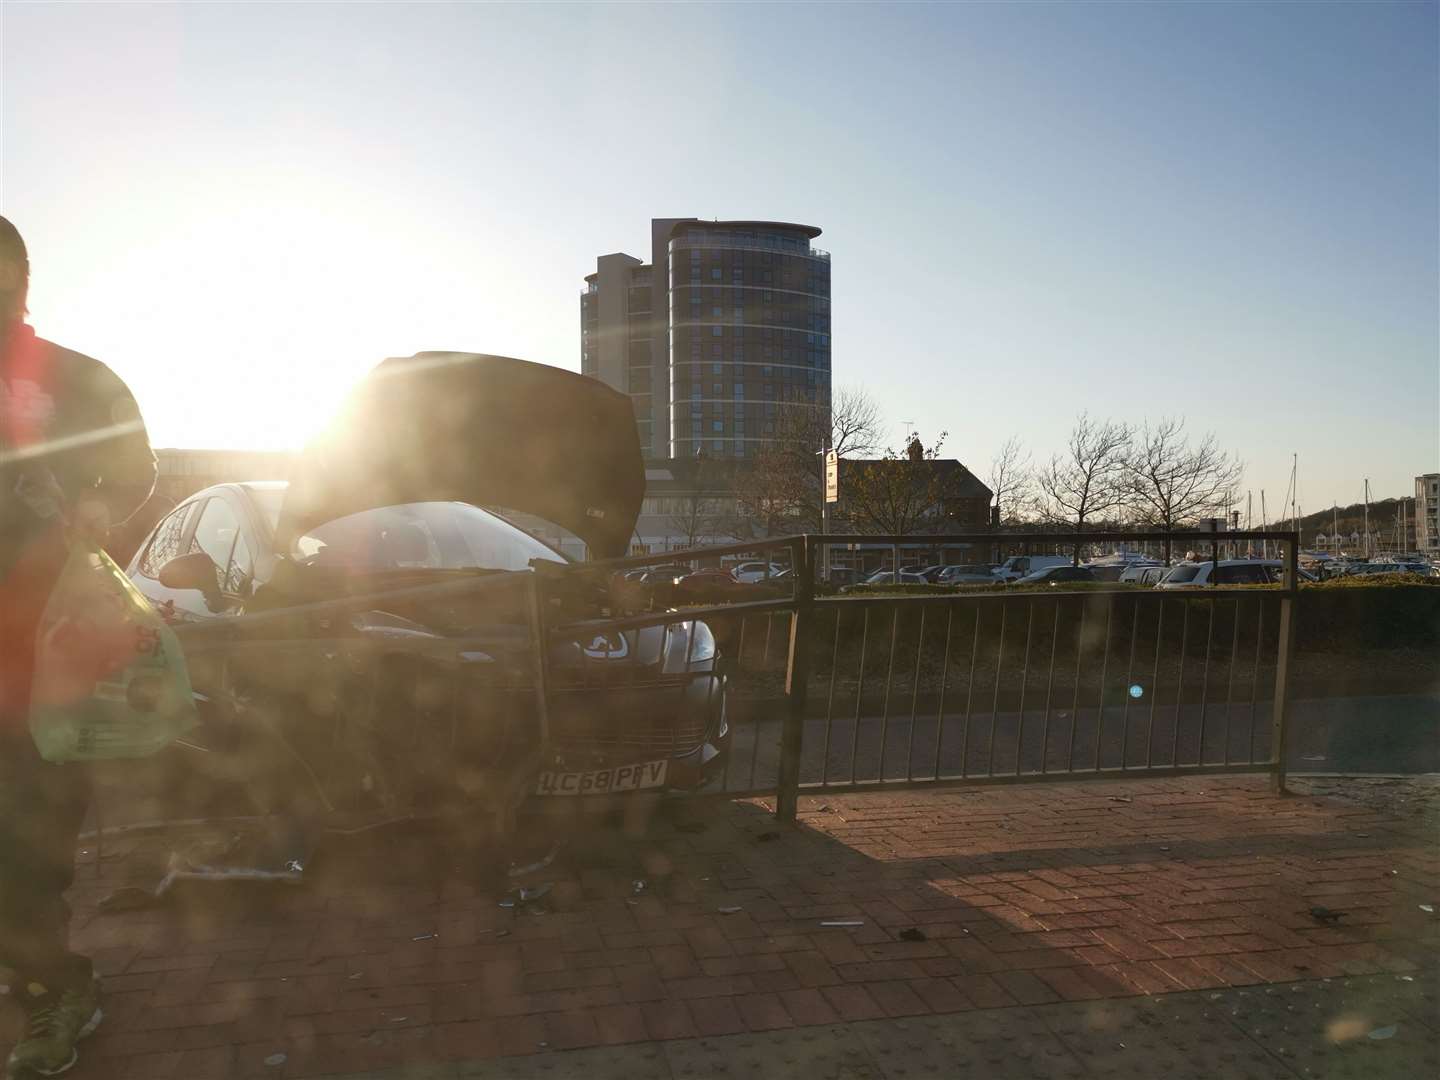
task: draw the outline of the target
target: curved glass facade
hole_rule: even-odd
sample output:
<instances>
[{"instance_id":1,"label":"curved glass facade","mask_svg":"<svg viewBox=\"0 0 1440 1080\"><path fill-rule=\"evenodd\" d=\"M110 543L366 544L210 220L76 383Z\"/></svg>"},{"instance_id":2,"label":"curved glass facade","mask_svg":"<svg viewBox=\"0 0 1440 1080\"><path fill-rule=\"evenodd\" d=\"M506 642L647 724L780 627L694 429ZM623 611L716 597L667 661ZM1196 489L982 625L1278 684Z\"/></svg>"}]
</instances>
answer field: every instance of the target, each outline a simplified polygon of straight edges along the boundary
<instances>
[{"instance_id":1,"label":"curved glass facade","mask_svg":"<svg viewBox=\"0 0 1440 1080\"><path fill-rule=\"evenodd\" d=\"M774 435L785 410L823 408L829 402L831 374L830 258L809 244L817 230L800 225L684 222L676 226L669 243L669 293L670 455L686 459L702 448L708 456L747 457Z\"/></svg>"}]
</instances>

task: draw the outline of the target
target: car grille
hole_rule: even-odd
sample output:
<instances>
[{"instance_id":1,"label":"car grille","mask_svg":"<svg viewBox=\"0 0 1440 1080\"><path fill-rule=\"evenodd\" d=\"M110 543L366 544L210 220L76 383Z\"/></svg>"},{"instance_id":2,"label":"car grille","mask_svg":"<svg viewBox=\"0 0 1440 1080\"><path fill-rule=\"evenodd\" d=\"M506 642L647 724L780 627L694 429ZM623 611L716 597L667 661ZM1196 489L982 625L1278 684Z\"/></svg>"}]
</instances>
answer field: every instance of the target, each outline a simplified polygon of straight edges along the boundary
<instances>
[{"instance_id":1,"label":"car grille","mask_svg":"<svg viewBox=\"0 0 1440 1080\"><path fill-rule=\"evenodd\" d=\"M608 758L683 756L699 748L705 741L708 711L683 706L674 685L640 694L634 691L558 690L552 694L551 723L552 744L560 754L602 754Z\"/></svg>"}]
</instances>

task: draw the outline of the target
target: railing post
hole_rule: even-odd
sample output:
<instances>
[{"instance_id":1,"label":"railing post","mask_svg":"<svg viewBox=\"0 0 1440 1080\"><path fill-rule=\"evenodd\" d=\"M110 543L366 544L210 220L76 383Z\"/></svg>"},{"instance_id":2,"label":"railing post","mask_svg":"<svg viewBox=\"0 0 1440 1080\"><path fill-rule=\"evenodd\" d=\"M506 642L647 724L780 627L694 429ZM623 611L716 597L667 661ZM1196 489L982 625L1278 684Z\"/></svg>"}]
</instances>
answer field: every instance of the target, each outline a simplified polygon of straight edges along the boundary
<instances>
[{"instance_id":1,"label":"railing post","mask_svg":"<svg viewBox=\"0 0 1440 1080\"><path fill-rule=\"evenodd\" d=\"M532 646L535 662L535 692L537 716L542 752L548 753L550 741L548 635L545 623L545 610L539 571L532 569L526 585L527 613Z\"/></svg>"},{"instance_id":2,"label":"railing post","mask_svg":"<svg viewBox=\"0 0 1440 1080\"><path fill-rule=\"evenodd\" d=\"M798 550L792 550L792 565L796 566L797 578L794 613L791 622L786 684L787 709L783 722L777 792L776 818L790 823L796 820L801 759L811 658L811 637L814 595L814 566L812 561L810 537L799 537Z\"/></svg>"},{"instance_id":3,"label":"railing post","mask_svg":"<svg viewBox=\"0 0 1440 1080\"><path fill-rule=\"evenodd\" d=\"M1288 689L1290 662L1293 655L1295 607L1299 589L1298 568L1298 534L1292 534L1286 541L1286 560L1284 569L1277 648L1277 661L1274 692L1272 730L1272 752L1274 756L1273 788L1276 794L1287 794L1287 756L1289 736L1289 710Z\"/></svg>"}]
</instances>

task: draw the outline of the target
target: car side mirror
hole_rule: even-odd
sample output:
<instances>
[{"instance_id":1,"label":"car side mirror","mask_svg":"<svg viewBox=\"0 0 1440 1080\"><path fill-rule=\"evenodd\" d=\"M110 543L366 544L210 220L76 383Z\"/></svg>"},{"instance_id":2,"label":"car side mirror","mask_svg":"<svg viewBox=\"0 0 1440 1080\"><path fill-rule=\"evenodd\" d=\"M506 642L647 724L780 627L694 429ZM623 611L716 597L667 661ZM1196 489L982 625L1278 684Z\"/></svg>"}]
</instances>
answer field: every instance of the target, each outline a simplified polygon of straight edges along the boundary
<instances>
[{"instance_id":1,"label":"car side mirror","mask_svg":"<svg viewBox=\"0 0 1440 1080\"><path fill-rule=\"evenodd\" d=\"M218 595L217 568L210 556L201 550L170 559L160 568L159 581L164 587L180 590L199 590L208 597Z\"/></svg>"}]
</instances>

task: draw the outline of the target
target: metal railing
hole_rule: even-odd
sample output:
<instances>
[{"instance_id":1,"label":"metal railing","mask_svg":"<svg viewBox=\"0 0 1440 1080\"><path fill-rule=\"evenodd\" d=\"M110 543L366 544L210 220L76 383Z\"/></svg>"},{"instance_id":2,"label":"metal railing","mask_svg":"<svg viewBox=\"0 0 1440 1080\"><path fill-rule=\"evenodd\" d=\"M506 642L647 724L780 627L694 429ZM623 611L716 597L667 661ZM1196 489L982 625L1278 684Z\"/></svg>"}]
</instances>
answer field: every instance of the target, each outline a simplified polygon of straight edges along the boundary
<instances>
[{"instance_id":1,"label":"metal railing","mask_svg":"<svg viewBox=\"0 0 1440 1080\"><path fill-rule=\"evenodd\" d=\"M494 639L473 634L357 645L341 623L397 604L511 594L515 638L531 659L516 664L505 690L534 725L520 742L544 751L550 768L578 769L589 751L694 763L693 794L725 796L775 794L777 816L793 820L802 793L955 783L1005 783L1266 770L1284 790L1299 545L1291 532L1170 533L1179 544L1210 543L1216 560L1223 544L1273 541L1286 550L1280 588L1218 587L1159 590L1116 584L1042 589L990 586L914 594L838 593L816 576L826 548L841 545L1161 543L1166 533L793 536L574 565L536 564L532 570L260 612L177 629L192 667L219 666L208 681L223 688L233 667L294 666L358 648L360 662L380 649L436 655L463 670L460 658ZM670 564L711 565L738 558L786 565L785 576L697 595L671 583L631 586L624 572ZM662 629L663 657L645 670L618 662L647 629ZM461 686L450 704L423 721L462 740ZM598 618L591 604L567 607L562 597L602 587L610 610ZM718 659L711 668L693 662L709 628ZM707 716L720 693L720 722L680 721L687 708ZM576 666L555 666L564 648L585 654ZM371 705L382 701L381 673L375 669Z\"/></svg>"},{"instance_id":2,"label":"metal railing","mask_svg":"<svg viewBox=\"0 0 1440 1080\"><path fill-rule=\"evenodd\" d=\"M804 792L943 783L985 783L1268 770L1283 791L1298 558L1296 536L1284 532L1108 533L980 533L951 536L811 535L620 560L603 565L612 569L740 555L770 561L782 551L792 571L789 597L754 603L684 608L682 617L739 623L731 692L740 702L723 780L704 789L718 795L776 793L778 815L793 819L797 797ZM1168 539L1185 546L1209 545L1217 562L1223 546L1272 540L1287 552L1280 588L1223 587L1159 590L1116 584L1031 591L1006 586L921 595L832 594L814 579L823 548L848 545L1029 544L1161 543ZM783 672L776 669L780 638L785 642Z\"/></svg>"}]
</instances>

